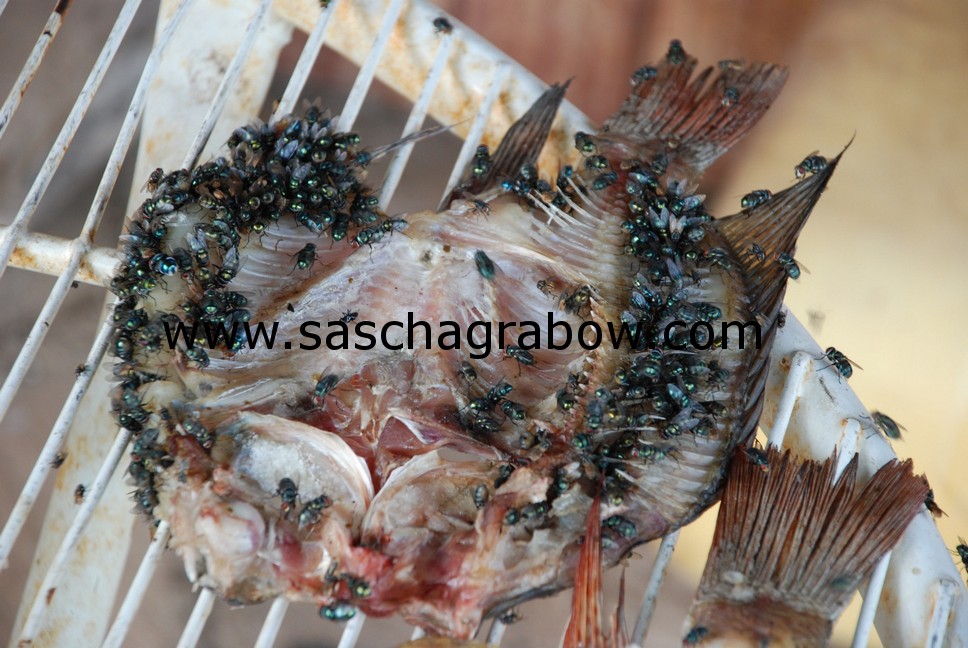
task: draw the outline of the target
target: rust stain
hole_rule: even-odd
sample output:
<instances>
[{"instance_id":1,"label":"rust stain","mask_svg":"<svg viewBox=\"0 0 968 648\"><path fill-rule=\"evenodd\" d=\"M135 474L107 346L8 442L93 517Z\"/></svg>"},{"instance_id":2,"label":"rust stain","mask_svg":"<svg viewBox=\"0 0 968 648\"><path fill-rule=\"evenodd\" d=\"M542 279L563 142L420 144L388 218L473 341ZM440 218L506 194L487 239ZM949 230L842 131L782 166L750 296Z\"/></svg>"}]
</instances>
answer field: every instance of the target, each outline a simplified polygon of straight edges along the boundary
<instances>
[{"instance_id":1,"label":"rust stain","mask_svg":"<svg viewBox=\"0 0 968 648\"><path fill-rule=\"evenodd\" d=\"M148 138L145 142L145 153L150 157L154 157L156 154L156 149L161 143L156 141L157 136L153 136Z\"/></svg>"},{"instance_id":2,"label":"rust stain","mask_svg":"<svg viewBox=\"0 0 968 648\"><path fill-rule=\"evenodd\" d=\"M47 605L50 605L53 597L56 591L56 587L52 587L47 591L45 600L46 600Z\"/></svg>"},{"instance_id":3,"label":"rust stain","mask_svg":"<svg viewBox=\"0 0 968 648\"><path fill-rule=\"evenodd\" d=\"M83 435L74 440L73 449L77 454L79 456L92 456L91 449L89 445L89 438L87 435Z\"/></svg>"},{"instance_id":4,"label":"rust stain","mask_svg":"<svg viewBox=\"0 0 968 648\"><path fill-rule=\"evenodd\" d=\"M72 0L59 0L53 11L64 16L70 7L72 3Z\"/></svg>"},{"instance_id":5,"label":"rust stain","mask_svg":"<svg viewBox=\"0 0 968 648\"><path fill-rule=\"evenodd\" d=\"M882 590L882 594L879 603L878 612L882 614L886 614L890 617L895 617L898 610L898 600L894 588L886 587Z\"/></svg>"},{"instance_id":6,"label":"rust stain","mask_svg":"<svg viewBox=\"0 0 968 648\"><path fill-rule=\"evenodd\" d=\"M24 247L16 246L13 251L10 258L10 264L17 267L37 267L37 258Z\"/></svg>"},{"instance_id":7,"label":"rust stain","mask_svg":"<svg viewBox=\"0 0 968 648\"><path fill-rule=\"evenodd\" d=\"M488 130L496 128L505 133L518 116L513 113L512 103L513 101L513 90L505 85L499 93L492 110L492 117L489 121Z\"/></svg>"},{"instance_id":8,"label":"rust stain","mask_svg":"<svg viewBox=\"0 0 968 648\"><path fill-rule=\"evenodd\" d=\"M555 122L548 141L545 146L545 152L541 159L549 162L553 160L559 168L548 167L546 171L557 175L560 168L567 164L576 164L578 156L573 143L573 132L564 125L560 115Z\"/></svg>"},{"instance_id":9,"label":"rust stain","mask_svg":"<svg viewBox=\"0 0 968 648\"><path fill-rule=\"evenodd\" d=\"M93 283L97 282L96 275L94 269L88 261L89 257L86 255L81 258L80 263L78 267L77 276L80 281L84 281L86 283Z\"/></svg>"}]
</instances>

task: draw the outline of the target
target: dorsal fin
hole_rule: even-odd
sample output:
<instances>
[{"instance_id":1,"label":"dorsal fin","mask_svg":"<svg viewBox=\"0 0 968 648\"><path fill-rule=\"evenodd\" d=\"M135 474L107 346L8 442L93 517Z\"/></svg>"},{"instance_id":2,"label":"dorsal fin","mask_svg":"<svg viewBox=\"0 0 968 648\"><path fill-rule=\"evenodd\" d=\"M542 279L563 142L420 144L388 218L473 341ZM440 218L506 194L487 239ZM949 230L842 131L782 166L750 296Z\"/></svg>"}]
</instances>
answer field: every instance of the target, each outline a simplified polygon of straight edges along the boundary
<instances>
[{"instance_id":1,"label":"dorsal fin","mask_svg":"<svg viewBox=\"0 0 968 648\"><path fill-rule=\"evenodd\" d=\"M710 66L690 82L697 60L687 55L678 41L672 41L668 54L660 64L640 68L633 77L634 89L622 107L605 122L599 134L603 139L614 139L632 144L641 159L650 159L663 152L668 158L670 177L695 180L720 156L747 133L777 97L787 78L787 68L772 64L725 61L720 64L720 72L710 84L706 83L715 70Z\"/></svg>"},{"instance_id":2,"label":"dorsal fin","mask_svg":"<svg viewBox=\"0 0 968 648\"><path fill-rule=\"evenodd\" d=\"M792 256L798 235L828 182L844 151L819 172L772 196L770 200L755 207L715 221L715 226L725 240L744 277L750 302L750 309L762 326L763 333L760 349L770 350L777 330L776 324L786 288L787 273L777 260L777 255L784 251ZM770 353L761 351L755 355L750 366L744 401L747 405L739 422L735 442L738 446L745 444L755 431L762 408ZM755 242L763 249L763 260L759 259L749 251Z\"/></svg>"},{"instance_id":3,"label":"dorsal fin","mask_svg":"<svg viewBox=\"0 0 968 648\"><path fill-rule=\"evenodd\" d=\"M446 206L452 199L467 195L478 195L499 185L503 180L516 177L524 164L536 165L540 153L549 135L553 121L570 81L553 85L540 96L523 116L516 121L509 129L491 158L490 168L482 175L476 176L471 173L457 186L445 202Z\"/></svg>"},{"instance_id":4,"label":"dorsal fin","mask_svg":"<svg viewBox=\"0 0 968 648\"><path fill-rule=\"evenodd\" d=\"M716 228L725 237L745 275L752 311L772 322L780 307L785 290L786 269L777 261L777 256L782 253L793 255L798 236L843 155L843 151L815 174L780 192L761 204L716 221ZM764 251L762 259L749 252L754 243Z\"/></svg>"}]
</instances>

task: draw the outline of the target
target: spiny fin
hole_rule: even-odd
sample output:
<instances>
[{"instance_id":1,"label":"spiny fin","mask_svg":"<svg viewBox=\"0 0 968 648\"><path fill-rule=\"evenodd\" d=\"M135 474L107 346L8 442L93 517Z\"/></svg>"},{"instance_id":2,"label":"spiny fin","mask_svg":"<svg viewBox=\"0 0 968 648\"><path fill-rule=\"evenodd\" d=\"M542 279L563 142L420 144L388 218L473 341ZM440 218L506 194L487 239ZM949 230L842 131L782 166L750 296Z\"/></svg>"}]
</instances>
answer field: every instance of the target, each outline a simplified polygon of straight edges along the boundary
<instances>
[{"instance_id":1,"label":"spiny fin","mask_svg":"<svg viewBox=\"0 0 968 648\"><path fill-rule=\"evenodd\" d=\"M602 586L600 495L596 495L587 515L587 526L576 572L571 615L562 644L562 648L603 648L607 645L601 622Z\"/></svg>"},{"instance_id":2,"label":"spiny fin","mask_svg":"<svg viewBox=\"0 0 968 648\"><path fill-rule=\"evenodd\" d=\"M896 544L918 511L929 488L923 477L914 476L911 461L892 461L882 466L863 487L856 487L858 460L856 454L835 482L836 456L822 462L801 459L771 447L755 459L743 449L736 450L724 492L710 555L689 615L689 625L707 640L738 639L782 645L827 645L832 622L841 614L863 579L869 576L878 560ZM782 643L793 638L799 643Z\"/></svg>"},{"instance_id":3,"label":"spiny fin","mask_svg":"<svg viewBox=\"0 0 968 648\"><path fill-rule=\"evenodd\" d=\"M397 140L389 144L381 146L370 151L369 152L372 159L376 159L392 152L405 145L417 142L437 135L450 130L455 124L450 125L442 125L433 127L429 127L412 133Z\"/></svg>"},{"instance_id":4,"label":"spiny fin","mask_svg":"<svg viewBox=\"0 0 968 648\"><path fill-rule=\"evenodd\" d=\"M847 147L842 151L819 172L776 194L769 200L757 206L717 220L714 225L726 239L744 273L753 312L759 314L772 323L781 306L786 284L787 272L776 260L780 252L793 255L797 239L810 214L820 197ZM749 252L755 242L763 251L765 256L762 261Z\"/></svg>"},{"instance_id":5,"label":"spiny fin","mask_svg":"<svg viewBox=\"0 0 968 648\"><path fill-rule=\"evenodd\" d=\"M787 68L773 64L728 62L720 63L720 73L707 85L715 69L708 67L690 82L697 60L685 53L678 41L672 41L667 58L653 67L643 67L636 73L633 91L618 111L605 122L599 134L603 139L623 140L635 148L635 155L643 159L650 159L663 152L668 157L670 177L694 181L720 156L744 136L761 117L780 93L787 78Z\"/></svg>"},{"instance_id":6,"label":"spiny fin","mask_svg":"<svg viewBox=\"0 0 968 648\"><path fill-rule=\"evenodd\" d=\"M630 642L627 630L624 621L624 611L625 593L626 573L624 566L620 579L618 599L612 621L612 627L611 636L616 647L623 647L628 646Z\"/></svg>"},{"instance_id":7,"label":"spiny fin","mask_svg":"<svg viewBox=\"0 0 968 648\"><path fill-rule=\"evenodd\" d=\"M445 202L466 195L478 195L499 185L503 180L516 177L524 163L536 165L541 151L545 144L551 130L552 123L571 80L553 85L540 96L524 115L512 125L491 157L491 164L489 170L481 176L468 175Z\"/></svg>"},{"instance_id":8,"label":"spiny fin","mask_svg":"<svg viewBox=\"0 0 968 648\"><path fill-rule=\"evenodd\" d=\"M747 403L735 437L736 444L744 444L755 431L763 403L762 398L769 366L769 354L777 329L776 325L786 288L787 272L777 261L777 255L784 251L792 256L798 236L842 156L843 150L837 157L829 161L823 170L776 194L768 202L715 221L714 225L723 236L743 274L752 313L756 315L762 327L761 351L752 359L743 402ZM764 257L762 261L749 252L754 242L763 249Z\"/></svg>"},{"instance_id":9,"label":"spiny fin","mask_svg":"<svg viewBox=\"0 0 968 648\"><path fill-rule=\"evenodd\" d=\"M586 533L580 553L573 594L572 612L561 648L619 648L629 644L623 621L625 582L624 570L621 579L619 598L615 612L610 621L611 633L607 632L602 618L603 596L600 503L601 495L596 495L587 515Z\"/></svg>"}]
</instances>

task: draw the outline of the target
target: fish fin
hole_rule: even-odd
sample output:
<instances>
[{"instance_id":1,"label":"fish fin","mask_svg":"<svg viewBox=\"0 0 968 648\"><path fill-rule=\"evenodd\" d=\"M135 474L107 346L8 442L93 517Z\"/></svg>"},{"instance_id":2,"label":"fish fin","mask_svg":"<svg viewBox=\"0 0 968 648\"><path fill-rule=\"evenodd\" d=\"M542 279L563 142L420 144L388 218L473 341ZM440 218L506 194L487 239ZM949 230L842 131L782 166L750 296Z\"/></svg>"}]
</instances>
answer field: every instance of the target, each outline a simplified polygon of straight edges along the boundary
<instances>
[{"instance_id":1,"label":"fish fin","mask_svg":"<svg viewBox=\"0 0 968 648\"><path fill-rule=\"evenodd\" d=\"M919 512L928 489L925 479L913 474L911 461L892 461L882 466L864 486L856 486L858 458L855 454L839 478L835 478L837 456L822 462L802 459L770 447L757 460L743 450L736 450L721 502L710 555L690 611L688 625L697 636L715 639L742 639L780 645L826 645L834 620L841 614L861 582L871 574L878 560L898 542L911 520ZM782 643L795 638L796 644Z\"/></svg>"},{"instance_id":2,"label":"fish fin","mask_svg":"<svg viewBox=\"0 0 968 648\"><path fill-rule=\"evenodd\" d=\"M747 64L735 62L721 64L719 74L709 83L714 71L712 67L706 68L691 80L698 61L685 53L678 41L673 41L665 60L652 67L642 67L649 72L635 79L632 92L618 111L605 122L599 134L604 138L618 137L633 145L641 156L649 158L665 152L672 175L694 181L720 156L744 136L762 116L779 94L787 78L786 67L764 63Z\"/></svg>"},{"instance_id":3,"label":"fish fin","mask_svg":"<svg viewBox=\"0 0 968 648\"><path fill-rule=\"evenodd\" d=\"M605 640L601 623L602 591L601 525L600 514L600 495L596 495L588 512L586 532L580 554L575 579L571 617L565 633L562 648L604 648Z\"/></svg>"},{"instance_id":4,"label":"fish fin","mask_svg":"<svg viewBox=\"0 0 968 648\"><path fill-rule=\"evenodd\" d=\"M517 120L509 129L491 158L490 168L481 176L469 175L459 184L444 202L445 207L451 200L467 195L478 195L496 187L505 179L516 177L524 164L536 165L540 153L545 144L551 130L552 123L571 80L553 85L540 96L522 117Z\"/></svg>"},{"instance_id":5,"label":"fish fin","mask_svg":"<svg viewBox=\"0 0 968 648\"><path fill-rule=\"evenodd\" d=\"M793 254L797 239L812 210L828 183L843 154L843 150L825 166L823 170L774 195L768 200L754 207L717 220L716 227L726 238L744 272L749 290L752 310L766 317L774 317L780 306L785 289L786 270L777 262L777 256L781 253ZM748 252L754 243L759 245L764 254L764 259L760 260Z\"/></svg>"},{"instance_id":6,"label":"fish fin","mask_svg":"<svg viewBox=\"0 0 968 648\"><path fill-rule=\"evenodd\" d=\"M780 253L793 254L798 236L842 157L844 151L831 160L821 171L774 195L767 201L754 207L715 221L715 227L724 237L743 273L752 313L762 319L763 336L760 349L770 349L777 329L776 325L786 288L787 272L776 260ZM736 438L742 444L755 430L762 405L762 397L769 365L769 353L759 352L752 362L745 401L749 404L740 425L741 432ZM749 252L755 243L764 251L762 261Z\"/></svg>"},{"instance_id":7,"label":"fish fin","mask_svg":"<svg viewBox=\"0 0 968 648\"><path fill-rule=\"evenodd\" d=\"M449 125L441 125L427 128L414 132L388 144L376 148L369 152L372 159L376 159L392 152L408 144L414 144L419 141L430 138L442 133L450 131L457 123Z\"/></svg>"},{"instance_id":8,"label":"fish fin","mask_svg":"<svg viewBox=\"0 0 968 648\"><path fill-rule=\"evenodd\" d=\"M624 623L625 584L626 582L626 571L623 566L623 569L620 580L618 600L612 621L612 630L611 635L612 641L612 645L617 648L628 646L630 642L627 630Z\"/></svg>"}]
</instances>

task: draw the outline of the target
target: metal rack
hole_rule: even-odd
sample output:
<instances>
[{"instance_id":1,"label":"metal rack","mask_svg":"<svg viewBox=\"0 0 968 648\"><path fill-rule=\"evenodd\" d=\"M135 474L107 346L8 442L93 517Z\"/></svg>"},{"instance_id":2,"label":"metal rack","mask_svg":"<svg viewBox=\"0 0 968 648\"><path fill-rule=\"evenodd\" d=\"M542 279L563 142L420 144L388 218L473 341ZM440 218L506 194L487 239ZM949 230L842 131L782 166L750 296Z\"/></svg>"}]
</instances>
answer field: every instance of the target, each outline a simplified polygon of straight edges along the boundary
<instances>
[{"instance_id":1,"label":"metal rack","mask_svg":"<svg viewBox=\"0 0 968 648\"><path fill-rule=\"evenodd\" d=\"M0 422L9 410L74 281L106 286L120 257L113 248L96 246L93 241L137 130L141 130L128 213L137 204L140 181L152 167L187 167L216 149L233 127L259 112L280 52L295 28L309 34L275 114L292 112L325 43L360 67L340 115L340 129L351 129L375 77L414 102L402 136L419 130L429 115L464 139L447 186L452 185L482 139L495 142L544 88L539 80L473 32L456 23L452 32L439 32L432 23L442 12L425 0L334 0L321 9L319 0L161 1L157 35L80 232L71 239L31 232L30 223L115 57L142 0L126 0L77 100L15 217L0 229L0 278L8 265L58 277L0 389ZM100 369L111 330L103 323L21 492L0 533L0 567L5 564L50 476L57 453L68 451L77 469L70 479L59 474L26 589L12 644L57 645L80 635L108 647L122 645L162 556L169 532L164 522L158 527L133 579L122 587L120 555L126 554L133 520L123 478L128 431L118 430L107 412L107 384ZM821 349L791 314L777 338L762 426L770 443L795 447L803 455L823 459L839 448L842 460L860 453L862 480L895 455L880 434L872 433L866 409L836 372L824 372ZM866 646L872 621L885 645L964 646L968 641L968 594L927 511L917 517L894 552L882 561L867 587L853 646ZM68 2L58 2L0 113L0 138L63 22ZM663 538L631 637L636 646L643 641L679 532ZM196 646L216 597L203 588L177 642L179 646ZM398 148L389 164L379 195L385 207L397 188L414 146ZM270 647L286 617L287 603L280 598L271 605L255 644ZM568 103L558 118L572 130L591 130L589 121ZM339 647L355 646L366 620L361 613L346 625ZM481 636L498 645L505 627L497 620ZM574 154L571 150L545 151L547 165ZM74 504L74 483L87 483L82 504ZM97 597L85 597L95 580L101 589ZM83 607L72 604L85 595Z\"/></svg>"}]
</instances>

